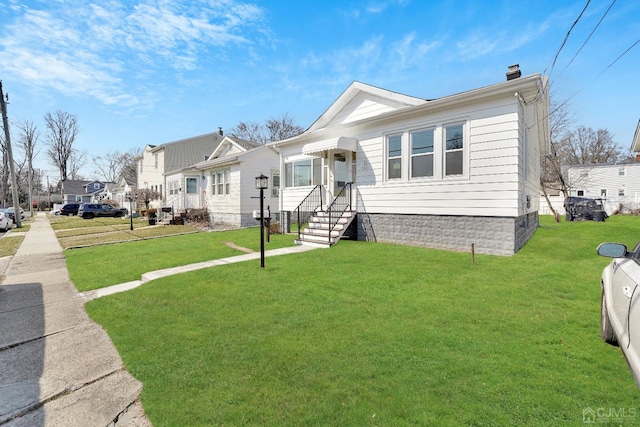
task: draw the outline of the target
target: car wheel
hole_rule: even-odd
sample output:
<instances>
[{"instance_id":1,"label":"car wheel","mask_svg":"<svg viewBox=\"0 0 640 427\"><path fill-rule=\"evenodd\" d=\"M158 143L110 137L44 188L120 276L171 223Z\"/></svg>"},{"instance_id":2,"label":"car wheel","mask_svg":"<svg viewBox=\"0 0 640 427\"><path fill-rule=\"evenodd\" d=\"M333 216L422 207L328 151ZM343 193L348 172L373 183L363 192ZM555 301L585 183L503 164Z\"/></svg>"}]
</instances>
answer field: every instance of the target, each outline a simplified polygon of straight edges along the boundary
<instances>
[{"instance_id":1,"label":"car wheel","mask_svg":"<svg viewBox=\"0 0 640 427\"><path fill-rule=\"evenodd\" d=\"M605 293L603 288L601 299L601 338L608 344L617 346L618 344L614 331L609 318L608 311L606 307L605 298Z\"/></svg>"}]
</instances>

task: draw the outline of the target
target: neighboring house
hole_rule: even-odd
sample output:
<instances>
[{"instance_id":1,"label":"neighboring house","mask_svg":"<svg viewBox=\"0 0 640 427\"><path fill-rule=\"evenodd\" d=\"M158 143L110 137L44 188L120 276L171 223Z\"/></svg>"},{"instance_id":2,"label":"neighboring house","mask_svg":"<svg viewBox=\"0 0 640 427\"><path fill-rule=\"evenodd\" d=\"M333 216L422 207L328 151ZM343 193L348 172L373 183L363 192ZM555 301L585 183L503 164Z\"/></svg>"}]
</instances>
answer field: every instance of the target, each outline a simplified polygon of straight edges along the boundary
<instances>
[{"instance_id":1,"label":"neighboring house","mask_svg":"<svg viewBox=\"0 0 640 427\"><path fill-rule=\"evenodd\" d=\"M476 252L492 254L513 254L526 243L538 226L540 155L548 152L549 143L547 78L538 74L521 77L517 67L511 67L505 82L433 100L425 100L400 94L357 82L352 83L310 128L301 135L272 143L280 152L282 183L280 206L284 220L291 214L291 221L296 222L298 211L316 211L309 221L315 225L300 236L301 243L314 242L315 230L326 226L314 223L324 221L340 233L334 219L339 216L353 222L357 240L398 243L470 252L472 244ZM315 206L309 206L308 201L316 197ZM345 208L336 209L337 203Z\"/></svg>"},{"instance_id":2,"label":"neighboring house","mask_svg":"<svg viewBox=\"0 0 640 427\"><path fill-rule=\"evenodd\" d=\"M127 181L123 176L117 183L111 182L105 183L105 185L101 192L97 193L93 196L92 202L99 202L105 200L110 200L115 202L117 206L116 207L130 208L129 203L129 199L125 196L135 191L135 185Z\"/></svg>"},{"instance_id":3,"label":"neighboring house","mask_svg":"<svg viewBox=\"0 0 640 427\"><path fill-rule=\"evenodd\" d=\"M62 191L63 197L62 202L63 204L72 203L89 203L95 200L95 196L101 193L105 187L106 183L99 181L73 180L62 181Z\"/></svg>"},{"instance_id":4,"label":"neighboring house","mask_svg":"<svg viewBox=\"0 0 640 427\"><path fill-rule=\"evenodd\" d=\"M618 210L623 211L640 209L640 155L636 154L636 163L572 165L564 168L569 195L573 196L602 199L605 210L609 215ZM564 196L560 195L550 195L549 199L558 214L564 215ZM631 152L640 153L640 120L631 144ZM542 197L540 207L540 214L551 214L548 203Z\"/></svg>"},{"instance_id":5,"label":"neighboring house","mask_svg":"<svg viewBox=\"0 0 640 427\"><path fill-rule=\"evenodd\" d=\"M270 177L270 189L265 196L265 209L269 205L274 213L278 213L279 179L279 156L273 148L237 138L226 136L205 161L165 174L167 192L166 205L177 211L192 208L207 208L211 224L222 224L234 227L242 227L255 226L257 222L252 215L254 210L259 210L258 192L255 188L255 177L263 174Z\"/></svg>"},{"instance_id":6,"label":"neighboring house","mask_svg":"<svg viewBox=\"0 0 640 427\"><path fill-rule=\"evenodd\" d=\"M180 140L156 146L152 145L147 145L140 156L136 158L138 168L137 181L137 189L149 188L161 194L163 200L152 201L150 206L157 207L163 205L168 193L164 175L168 172L177 170L205 160L215 149L223 138L223 133L221 128L216 132Z\"/></svg>"},{"instance_id":7,"label":"neighboring house","mask_svg":"<svg viewBox=\"0 0 640 427\"><path fill-rule=\"evenodd\" d=\"M118 187L118 184L111 182L107 182L101 191L93 195L92 200L93 203L99 202L105 200L111 200L115 201L115 199Z\"/></svg>"},{"instance_id":8,"label":"neighboring house","mask_svg":"<svg viewBox=\"0 0 640 427\"><path fill-rule=\"evenodd\" d=\"M597 198L603 199L605 211L609 214L619 209L621 204L624 209L638 209L640 205L640 163L625 163L623 164L595 164L570 166L566 171L570 196Z\"/></svg>"}]
</instances>

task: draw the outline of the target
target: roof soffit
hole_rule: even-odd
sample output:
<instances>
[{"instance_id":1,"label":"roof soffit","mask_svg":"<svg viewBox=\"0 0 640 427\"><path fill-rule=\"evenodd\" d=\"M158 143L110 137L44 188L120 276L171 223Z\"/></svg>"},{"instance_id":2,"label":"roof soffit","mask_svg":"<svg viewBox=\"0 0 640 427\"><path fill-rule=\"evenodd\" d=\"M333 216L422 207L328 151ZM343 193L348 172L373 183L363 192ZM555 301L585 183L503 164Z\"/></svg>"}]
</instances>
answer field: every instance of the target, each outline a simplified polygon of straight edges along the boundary
<instances>
[{"instance_id":1,"label":"roof soffit","mask_svg":"<svg viewBox=\"0 0 640 427\"><path fill-rule=\"evenodd\" d=\"M632 139L631 151L636 153L640 153L640 121L639 119L636 129L633 140Z\"/></svg>"}]
</instances>

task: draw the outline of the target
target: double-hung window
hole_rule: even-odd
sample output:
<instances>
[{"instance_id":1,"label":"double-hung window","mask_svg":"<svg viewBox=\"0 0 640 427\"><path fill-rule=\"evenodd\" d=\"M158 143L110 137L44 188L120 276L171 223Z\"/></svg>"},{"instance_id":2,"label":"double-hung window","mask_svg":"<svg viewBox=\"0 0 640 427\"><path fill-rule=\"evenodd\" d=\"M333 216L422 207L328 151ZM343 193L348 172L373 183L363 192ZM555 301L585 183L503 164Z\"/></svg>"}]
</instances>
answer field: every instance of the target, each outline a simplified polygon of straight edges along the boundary
<instances>
[{"instance_id":1,"label":"double-hung window","mask_svg":"<svg viewBox=\"0 0 640 427\"><path fill-rule=\"evenodd\" d=\"M321 180L322 168L322 158L314 158L285 163L285 187L299 187L315 185L319 185Z\"/></svg>"},{"instance_id":2,"label":"double-hung window","mask_svg":"<svg viewBox=\"0 0 640 427\"><path fill-rule=\"evenodd\" d=\"M463 124L456 124L452 125L444 126L445 142L445 160L444 164L445 168L445 176L464 175L464 147Z\"/></svg>"},{"instance_id":3,"label":"double-hung window","mask_svg":"<svg viewBox=\"0 0 640 427\"><path fill-rule=\"evenodd\" d=\"M386 144L387 156L387 178L389 180L402 178L402 134L396 134L387 136Z\"/></svg>"},{"instance_id":4,"label":"double-hung window","mask_svg":"<svg viewBox=\"0 0 640 427\"><path fill-rule=\"evenodd\" d=\"M226 195L230 195L230 173L229 169L225 169L212 172L212 194L220 196Z\"/></svg>"},{"instance_id":5,"label":"double-hung window","mask_svg":"<svg viewBox=\"0 0 640 427\"><path fill-rule=\"evenodd\" d=\"M434 174L434 129L429 129L427 130L421 130L410 132L411 148L411 178L426 177L432 177Z\"/></svg>"}]
</instances>

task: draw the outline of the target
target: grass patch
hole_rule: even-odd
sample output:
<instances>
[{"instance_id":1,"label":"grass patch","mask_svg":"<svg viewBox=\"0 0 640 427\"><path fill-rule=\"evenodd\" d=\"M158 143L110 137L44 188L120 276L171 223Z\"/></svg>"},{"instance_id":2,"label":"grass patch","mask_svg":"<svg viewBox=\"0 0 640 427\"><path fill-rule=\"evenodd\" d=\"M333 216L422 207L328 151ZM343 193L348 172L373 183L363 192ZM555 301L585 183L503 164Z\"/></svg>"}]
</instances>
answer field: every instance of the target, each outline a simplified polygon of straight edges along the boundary
<instances>
[{"instance_id":1,"label":"grass patch","mask_svg":"<svg viewBox=\"0 0 640 427\"><path fill-rule=\"evenodd\" d=\"M49 219L60 244L64 249L95 245L123 242L173 235L199 232L196 228L187 225L173 226L164 226L149 227L147 220L134 219L132 231L130 220L121 218L96 218L87 220L76 216L56 216Z\"/></svg>"},{"instance_id":2,"label":"grass patch","mask_svg":"<svg viewBox=\"0 0 640 427\"><path fill-rule=\"evenodd\" d=\"M0 257L13 256L17 251L20 245L24 239L24 235L16 235L12 233L0 239Z\"/></svg>"},{"instance_id":3,"label":"grass patch","mask_svg":"<svg viewBox=\"0 0 640 427\"><path fill-rule=\"evenodd\" d=\"M134 241L121 243L114 245L96 246L65 251L65 256L70 277L80 292L140 279L142 274L151 271L243 254L243 251L230 247L227 242L255 251L260 251L259 230L254 228L222 232L204 232L186 235L164 237L152 240ZM289 246L293 246L293 235L272 235L269 243L265 243L266 250ZM179 229L180 225L133 230L136 234L146 232ZM95 239L103 242L116 235L94 236ZM68 239L59 239L61 244Z\"/></svg>"},{"instance_id":4,"label":"grass patch","mask_svg":"<svg viewBox=\"0 0 640 427\"><path fill-rule=\"evenodd\" d=\"M128 370L144 383L142 402L154 426L175 425L566 425L584 426L583 411L587 408L639 408L640 395L619 349L605 345L599 338L599 274L608 261L595 255L595 247L602 241L620 241L631 245L640 225L639 217L611 217L607 222L553 223L549 217L541 218L543 226L517 255L506 257L478 255L473 265L469 254L394 245L344 241L329 249L267 259L265 270L252 263L232 264L157 280L129 292L93 301L86 306L91 317L105 327L118 349ZM136 243L155 251L155 241ZM113 260L103 260L104 270L115 265ZM86 269L99 272L98 264ZM201 233L184 239L201 238Z\"/></svg>"}]
</instances>

